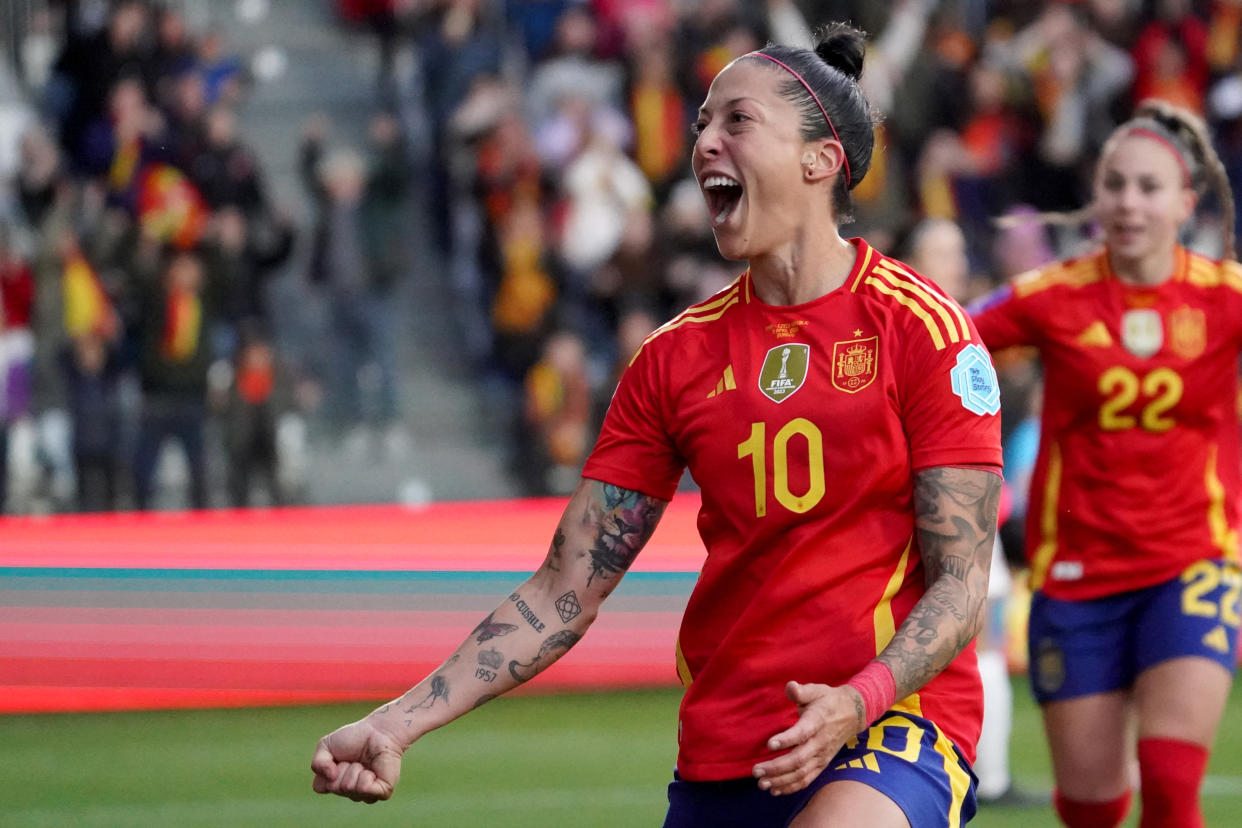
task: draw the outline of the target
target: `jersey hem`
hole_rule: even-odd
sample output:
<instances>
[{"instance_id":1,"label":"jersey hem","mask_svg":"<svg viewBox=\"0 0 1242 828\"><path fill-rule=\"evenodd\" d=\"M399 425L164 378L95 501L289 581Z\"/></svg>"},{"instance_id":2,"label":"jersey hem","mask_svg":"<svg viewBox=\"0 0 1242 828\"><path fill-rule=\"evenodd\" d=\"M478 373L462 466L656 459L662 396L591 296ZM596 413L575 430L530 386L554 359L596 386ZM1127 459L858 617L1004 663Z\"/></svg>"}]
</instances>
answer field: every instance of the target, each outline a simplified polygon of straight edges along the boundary
<instances>
[{"instance_id":1,"label":"jersey hem","mask_svg":"<svg viewBox=\"0 0 1242 828\"><path fill-rule=\"evenodd\" d=\"M1107 586L1115 582L1110 579L1101 579L1101 583L1085 582L1061 582L1061 584L1086 585L1084 589L1071 588L1065 591L1055 589L1049 592L1048 585L1056 583L1046 576L1044 582L1036 591L1049 598L1064 601L1089 601L1114 597L1167 583L1179 577L1187 568L1200 561L1210 561L1225 560L1224 555L1209 555L1170 564L1168 568L1160 570L1151 576L1127 580L1122 588L1109 589Z\"/></svg>"},{"instance_id":2,"label":"jersey hem","mask_svg":"<svg viewBox=\"0 0 1242 828\"><path fill-rule=\"evenodd\" d=\"M1000 449L986 449L975 446L949 449L939 448L911 452L911 467L914 472L933 467L948 466L962 466L995 467L999 475L1003 467L1003 455Z\"/></svg>"}]
</instances>

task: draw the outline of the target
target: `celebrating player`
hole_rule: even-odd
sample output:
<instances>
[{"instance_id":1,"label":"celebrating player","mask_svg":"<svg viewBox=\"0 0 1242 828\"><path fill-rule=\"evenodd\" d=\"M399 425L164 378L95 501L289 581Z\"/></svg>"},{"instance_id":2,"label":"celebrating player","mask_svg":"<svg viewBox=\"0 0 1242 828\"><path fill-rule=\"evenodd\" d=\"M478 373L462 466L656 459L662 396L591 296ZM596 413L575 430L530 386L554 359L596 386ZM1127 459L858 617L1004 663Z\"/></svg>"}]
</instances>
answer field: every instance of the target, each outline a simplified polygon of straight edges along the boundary
<instances>
[{"instance_id":1,"label":"celebrating player","mask_svg":"<svg viewBox=\"0 0 1242 828\"><path fill-rule=\"evenodd\" d=\"M1239 620L1237 501L1239 492L1238 361L1242 340L1242 269L1234 258L1232 231L1227 231L1224 260L1218 262L1190 252L1178 244L1179 229L1193 216L1198 192L1211 185L1232 229L1234 208L1225 173L1199 118L1166 104L1147 103L1112 135L1102 150L1090 213L1103 231L1104 247L1092 255L1035 270L982 302L974 322L990 348L1035 345L1044 361L1045 391L1040 451L1030 489L1026 546L1035 590L1029 628L1032 689L1042 708L1054 766L1057 812L1067 826L1119 826L1130 805L1132 736L1128 723L1137 718L1142 826L1202 826L1197 793L1232 679Z\"/></svg>"},{"instance_id":2,"label":"celebrating player","mask_svg":"<svg viewBox=\"0 0 1242 828\"><path fill-rule=\"evenodd\" d=\"M680 711L679 752L665 826L825 824L948 826L968 821L976 809L970 763L980 727L981 697L972 641L982 622L1000 486L998 390L989 357L964 312L936 287L858 239L843 241L836 227L850 207L849 190L866 175L873 144L873 119L858 85L864 42L860 31L838 24L825 30L815 51L772 45L731 62L715 79L697 118L693 170L707 200L719 251L750 266L730 287L676 317L647 338L622 377L599 438L540 569L484 620L442 666L403 696L320 740L312 764L315 790L371 801L391 795L402 752L421 735L538 673L577 642L644 545L687 467L702 487L700 532L708 554L679 631L677 667L687 687Z\"/></svg>"}]
</instances>

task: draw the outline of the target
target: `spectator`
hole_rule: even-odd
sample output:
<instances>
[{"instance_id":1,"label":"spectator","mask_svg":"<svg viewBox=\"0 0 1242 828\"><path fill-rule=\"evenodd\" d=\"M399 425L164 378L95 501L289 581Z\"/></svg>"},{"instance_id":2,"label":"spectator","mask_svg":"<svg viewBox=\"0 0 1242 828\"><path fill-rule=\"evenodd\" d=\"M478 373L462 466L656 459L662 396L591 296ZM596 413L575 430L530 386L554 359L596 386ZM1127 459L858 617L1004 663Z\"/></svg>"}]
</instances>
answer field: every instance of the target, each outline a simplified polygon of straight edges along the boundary
<instances>
[{"instance_id":1,"label":"spectator","mask_svg":"<svg viewBox=\"0 0 1242 828\"><path fill-rule=\"evenodd\" d=\"M231 505L240 508L252 505L252 481L257 475L265 483L269 503L282 505L288 502L278 470L279 461L277 445L277 414L275 401L276 359L271 344L252 330L243 340L235 361L233 380L223 412L228 470L228 492Z\"/></svg>"},{"instance_id":2,"label":"spectator","mask_svg":"<svg viewBox=\"0 0 1242 828\"><path fill-rule=\"evenodd\" d=\"M525 426L533 436L530 463L524 463L532 495L567 494L577 485L579 471L593 440L591 432L591 388L587 373L585 344L580 337L570 331L560 331L547 338L540 360L528 372L525 382Z\"/></svg>"},{"instance_id":3,"label":"spectator","mask_svg":"<svg viewBox=\"0 0 1242 828\"><path fill-rule=\"evenodd\" d=\"M0 227L0 515L4 512L7 498L9 429L13 423L29 414L31 402L31 376L34 345L30 327L34 285L29 266L12 248L9 237L9 227Z\"/></svg>"},{"instance_id":4,"label":"spectator","mask_svg":"<svg viewBox=\"0 0 1242 828\"><path fill-rule=\"evenodd\" d=\"M111 511L119 506L118 472L120 460L121 432L121 413L118 390L120 369L117 351L99 333L83 333L72 340L70 348L61 355L67 386L72 433L72 452L77 491L76 510L86 512Z\"/></svg>"},{"instance_id":5,"label":"spectator","mask_svg":"<svg viewBox=\"0 0 1242 828\"><path fill-rule=\"evenodd\" d=\"M332 362L334 366L327 402L330 419L343 427L366 423L389 428L396 426L397 400L395 354L398 317L392 294L409 259L402 227L409 188L409 163L404 140L392 116L380 115L372 120L370 136L373 159L370 164L353 149L340 149L324 154L325 124L309 124L302 150L303 179L316 198L318 212L311 266L311 281L321 286L330 300Z\"/></svg>"},{"instance_id":6,"label":"spectator","mask_svg":"<svg viewBox=\"0 0 1242 828\"><path fill-rule=\"evenodd\" d=\"M185 455L189 474L188 503L199 510L208 505L204 459L204 427L206 420L207 373L211 358L208 336L213 316L213 298L205 281L203 262L196 252L173 252L156 283L144 287L139 371L144 396L142 415L134 464L134 499L137 509L149 509L154 503L155 475L162 447L169 438L176 439Z\"/></svg>"}]
</instances>

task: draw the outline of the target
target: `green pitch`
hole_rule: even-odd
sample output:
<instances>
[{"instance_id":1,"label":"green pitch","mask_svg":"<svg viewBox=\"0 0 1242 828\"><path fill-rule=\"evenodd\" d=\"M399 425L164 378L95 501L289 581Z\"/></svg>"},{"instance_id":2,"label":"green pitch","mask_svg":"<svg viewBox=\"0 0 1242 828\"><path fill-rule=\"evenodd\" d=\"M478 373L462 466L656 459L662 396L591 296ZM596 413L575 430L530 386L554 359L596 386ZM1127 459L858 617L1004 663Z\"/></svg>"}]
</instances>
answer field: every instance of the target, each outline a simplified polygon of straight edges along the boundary
<instances>
[{"instance_id":1,"label":"green pitch","mask_svg":"<svg viewBox=\"0 0 1242 828\"><path fill-rule=\"evenodd\" d=\"M369 807L311 793L308 764L315 739L322 733L364 713L368 706L0 717L3 772L0 787L0 822L7 826L276 826L383 825L472 826L503 824L508 828L558 826L659 826L664 810L664 791L673 763L678 694L675 690L501 699L423 740L408 753L395 800ZM1203 789L1208 826L1233 826L1242 810L1242 687L1233 693ZM1027 785L1049 786L1051 775L1037 712L1020 680L1015 687L1014 774ZM984 810L970 825L988 828L1055 826L1051 813Z\"/></svg>"}]
</instances>

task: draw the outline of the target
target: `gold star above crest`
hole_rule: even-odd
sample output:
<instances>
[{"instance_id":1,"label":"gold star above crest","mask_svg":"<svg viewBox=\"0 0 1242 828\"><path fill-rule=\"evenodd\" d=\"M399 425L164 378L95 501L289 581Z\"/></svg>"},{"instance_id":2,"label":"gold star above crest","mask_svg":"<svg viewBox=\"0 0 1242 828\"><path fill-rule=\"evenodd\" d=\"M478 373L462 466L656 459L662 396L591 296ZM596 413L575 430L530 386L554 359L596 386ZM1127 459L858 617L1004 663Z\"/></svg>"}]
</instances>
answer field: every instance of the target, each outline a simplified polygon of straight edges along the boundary
<instances>
[{"instance_id":1,"label":"gold star above crest","mask_svg":"<svg viewBox=\"0 0 1242 828\"><path fill-rule=\"evenodd\" d=\"M861 337L862 333L861 329L855 329L853 333L854 337Z\"/></svg>"}]
</instances>

